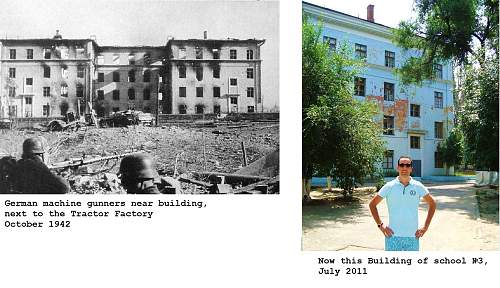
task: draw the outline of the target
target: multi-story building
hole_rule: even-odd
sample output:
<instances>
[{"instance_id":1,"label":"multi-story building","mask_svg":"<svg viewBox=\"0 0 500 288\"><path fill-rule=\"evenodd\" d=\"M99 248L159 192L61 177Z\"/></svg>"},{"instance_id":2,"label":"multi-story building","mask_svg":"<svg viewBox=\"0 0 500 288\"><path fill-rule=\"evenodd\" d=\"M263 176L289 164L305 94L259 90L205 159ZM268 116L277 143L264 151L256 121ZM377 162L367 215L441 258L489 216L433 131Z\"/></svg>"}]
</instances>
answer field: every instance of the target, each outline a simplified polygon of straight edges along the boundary
<instances>
[{"instance_id":1,"label":"multi-story building","mask_svg":"<svg viewBox=\"0 0 500 288\"><path fill-rule=\"evenodd\" d=\"M106 116L115 111L131 109L154 113L158 111L165 114L242 113L263 112L263 106L261 90L261 68L260 47L265 41L256 39L240 40L236 39L212 40L206 39L192 39L186 40L168 39L166 46L99 46L94 39L65 39L57 32L52 39L0 39L0 118L60 116L70 111L80 116L94 108L98 116Z\"/></svg>"},{"instance_id":2,"label":"multi-story building","mask_svg":"<svg viewBox=\"0 0 500 288\"><path fill-rule=\"evenodd\" d=\"M166 113L180 114L223 113L242 113L263 112L261 89L261 70L260 47L265 40L250 39L246 40L229 39L225 40L197 39L180 40L168 40L167 49L169 54L166 79L169 91L164 106Z\"/></svg>"},{"instance_id":3,"label":"multi-story building","mask_svg":"<svg viewBox=\"0 0 500 288\"><path fill-rule=\"evenodd\" d=\"M94 73L94 67L93 62L96 45L92 39L64 39L57 33L52 39L0 40L0 118L7 117L39 117L64 114L69 111L84 111L90 100L93 88L91 80Z\"/></svg>"},{"instance_id":4,"label":"multi-story building","mask_svg":"<svg viewBox=\"0 0 500 288\"><path fill-rule=\"evenodd\" d=\"M369 100L376 101L380 108L380 124L383 128L383 138L386 142L387 151L382 166L386 170L391 170L396 168L398 158L403 155L407 155L413 158L413 175L417 177L424 177L432 175L441 175L445 173L444 167L437 150L437 146L447 135L453 125L453 77L451 63L435 63L436 80L425 81L421 86L401 84L394 72L394 68L399 67L409 55L415 55L419 51L405 51L391 42L391 28L374 22L374 5L369 5L367 9L367 20L356 17L309 3L303 2L303 10L314 21L322 20L323 26L323 40L329 43L331 49L336 49L339 44L349 45L354 50L354 56L366 62L366 67L363 72L356 77L354 83L354 97L360 100Z\"/></svg>"}]
</instances>

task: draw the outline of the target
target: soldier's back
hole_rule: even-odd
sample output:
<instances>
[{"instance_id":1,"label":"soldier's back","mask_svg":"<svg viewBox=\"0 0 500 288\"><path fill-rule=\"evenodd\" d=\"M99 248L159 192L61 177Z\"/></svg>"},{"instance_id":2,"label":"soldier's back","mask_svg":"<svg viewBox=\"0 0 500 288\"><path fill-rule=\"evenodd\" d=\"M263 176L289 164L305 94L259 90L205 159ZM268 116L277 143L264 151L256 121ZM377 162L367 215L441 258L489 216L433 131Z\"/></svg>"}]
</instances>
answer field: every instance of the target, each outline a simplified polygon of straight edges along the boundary
<instances>
[{"instance_id":1,"label":"soldier's back","mask_svg":"<svg viewBox=\"0 0 500 288\"><path fill-rule=\"evenodd\" d=\"M15 187L20 193L27 194L64 194L69 192L69 184L63 178L53 174L44 163L35 159L28 158L19 160L17 163L15 171Z\"/></svg>"}]
</instances>

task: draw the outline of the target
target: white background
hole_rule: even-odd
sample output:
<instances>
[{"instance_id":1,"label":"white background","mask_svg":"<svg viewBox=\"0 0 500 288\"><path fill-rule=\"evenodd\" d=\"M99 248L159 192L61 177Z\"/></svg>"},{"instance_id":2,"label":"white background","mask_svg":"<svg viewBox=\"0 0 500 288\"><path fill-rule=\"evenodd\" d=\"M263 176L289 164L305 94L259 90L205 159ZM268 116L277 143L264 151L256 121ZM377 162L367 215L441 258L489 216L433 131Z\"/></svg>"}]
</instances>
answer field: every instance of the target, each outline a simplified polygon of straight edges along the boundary
<instances>
[{"instance_id":1,"label":"white background","mask_svg":"<svg viewBox=\"0 0 500 288\"><path fill-rule=\"evenodd\" d=\"M72 229L38 230L12 232L2 226L5 219L0 212L0 287L247 287L334 287L338 285L351 285L348 287L433 287L437 285L449 287L463 287L498 282L499 252L468 253L421 253L301 252L301 8L301 1L283 1L280 5L280 84L281 132L280 195L221 195L190 196L189 200L204 200L207 204L207 208L157 208L153 218L128 221L118 218L72 221ZM322 278L317 275L317 257L339 258L345 256L361 258L370 255L374 256L455 257L487 257L488 266L457 265L401 266L378 265L368 267L369 275L360 277ZM102 201L144 199L163 199L167 197L145 197L117 195L111 196L80 196L70 195L62 199ZM23 201L61 198L50 196L43 197L2 195L0 199L2 208L5 199Z\"/></svg>"}]
</instances>

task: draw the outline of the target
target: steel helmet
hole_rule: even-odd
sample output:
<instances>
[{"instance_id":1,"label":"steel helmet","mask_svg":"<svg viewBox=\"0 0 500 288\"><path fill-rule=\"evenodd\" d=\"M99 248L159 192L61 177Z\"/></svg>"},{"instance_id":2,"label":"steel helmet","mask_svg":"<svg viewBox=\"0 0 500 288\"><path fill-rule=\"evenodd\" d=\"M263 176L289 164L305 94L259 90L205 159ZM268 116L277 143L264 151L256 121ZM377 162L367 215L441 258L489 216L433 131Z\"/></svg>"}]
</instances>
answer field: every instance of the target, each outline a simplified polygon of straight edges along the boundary
<instances>
[{"instance_id":1,"label":"steel helmet","mask_svg":"<svg viewBox=\"0 0 500 288\"><path fill-rule=\"evenodd\" d=\"M157 178L157 174L154 168L154 164L152 158L146 154L140 153L135 153L137 154L128 155L123 158L120 164L120 168L119 172L122 176L122 178L135 179L153 179Z\"/></svg>"},{"instance_id":2,"label":"steel helmet","mask_svg":"<svg viewBox=\"0 0 500 288\"><path fill-rule=\"evenodd\" d=\"M41 154L45 153L45 152L42 141L40 139L36 138L27 138L23 143L23 154Z\"/></svg>"}]
</instances>

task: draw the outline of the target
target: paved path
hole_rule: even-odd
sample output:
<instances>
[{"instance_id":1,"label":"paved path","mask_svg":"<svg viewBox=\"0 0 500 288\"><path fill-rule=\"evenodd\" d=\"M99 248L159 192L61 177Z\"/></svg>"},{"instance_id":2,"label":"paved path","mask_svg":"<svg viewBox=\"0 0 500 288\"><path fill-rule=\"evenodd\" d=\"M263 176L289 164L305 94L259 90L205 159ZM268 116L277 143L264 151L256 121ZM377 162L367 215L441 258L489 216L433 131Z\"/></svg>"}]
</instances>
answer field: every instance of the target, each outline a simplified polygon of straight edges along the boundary
<instances>
[{"instance_id":1,"label":"paved path","mask_svg":"<svg viewBox=\"0 0 500 288\"><path fill-rule=\"evenodd\" d=\"M420 250L425 251L462 251L499 250L499 223L488 222L479 218L478 206L472 184L426 185L437 202L437 209L430 228L420 242ZM384 250L384 237L376 226L369 211L368 203L360 203L348 208L340 208L332 209L328 207L316 206L304 208L302 245L304 250ZM384 223L388 222L387 206L384 201L377 206ZM422 202L419 208L419 223L424 223L428 206Z\"/></svg>"}]
</instances>

